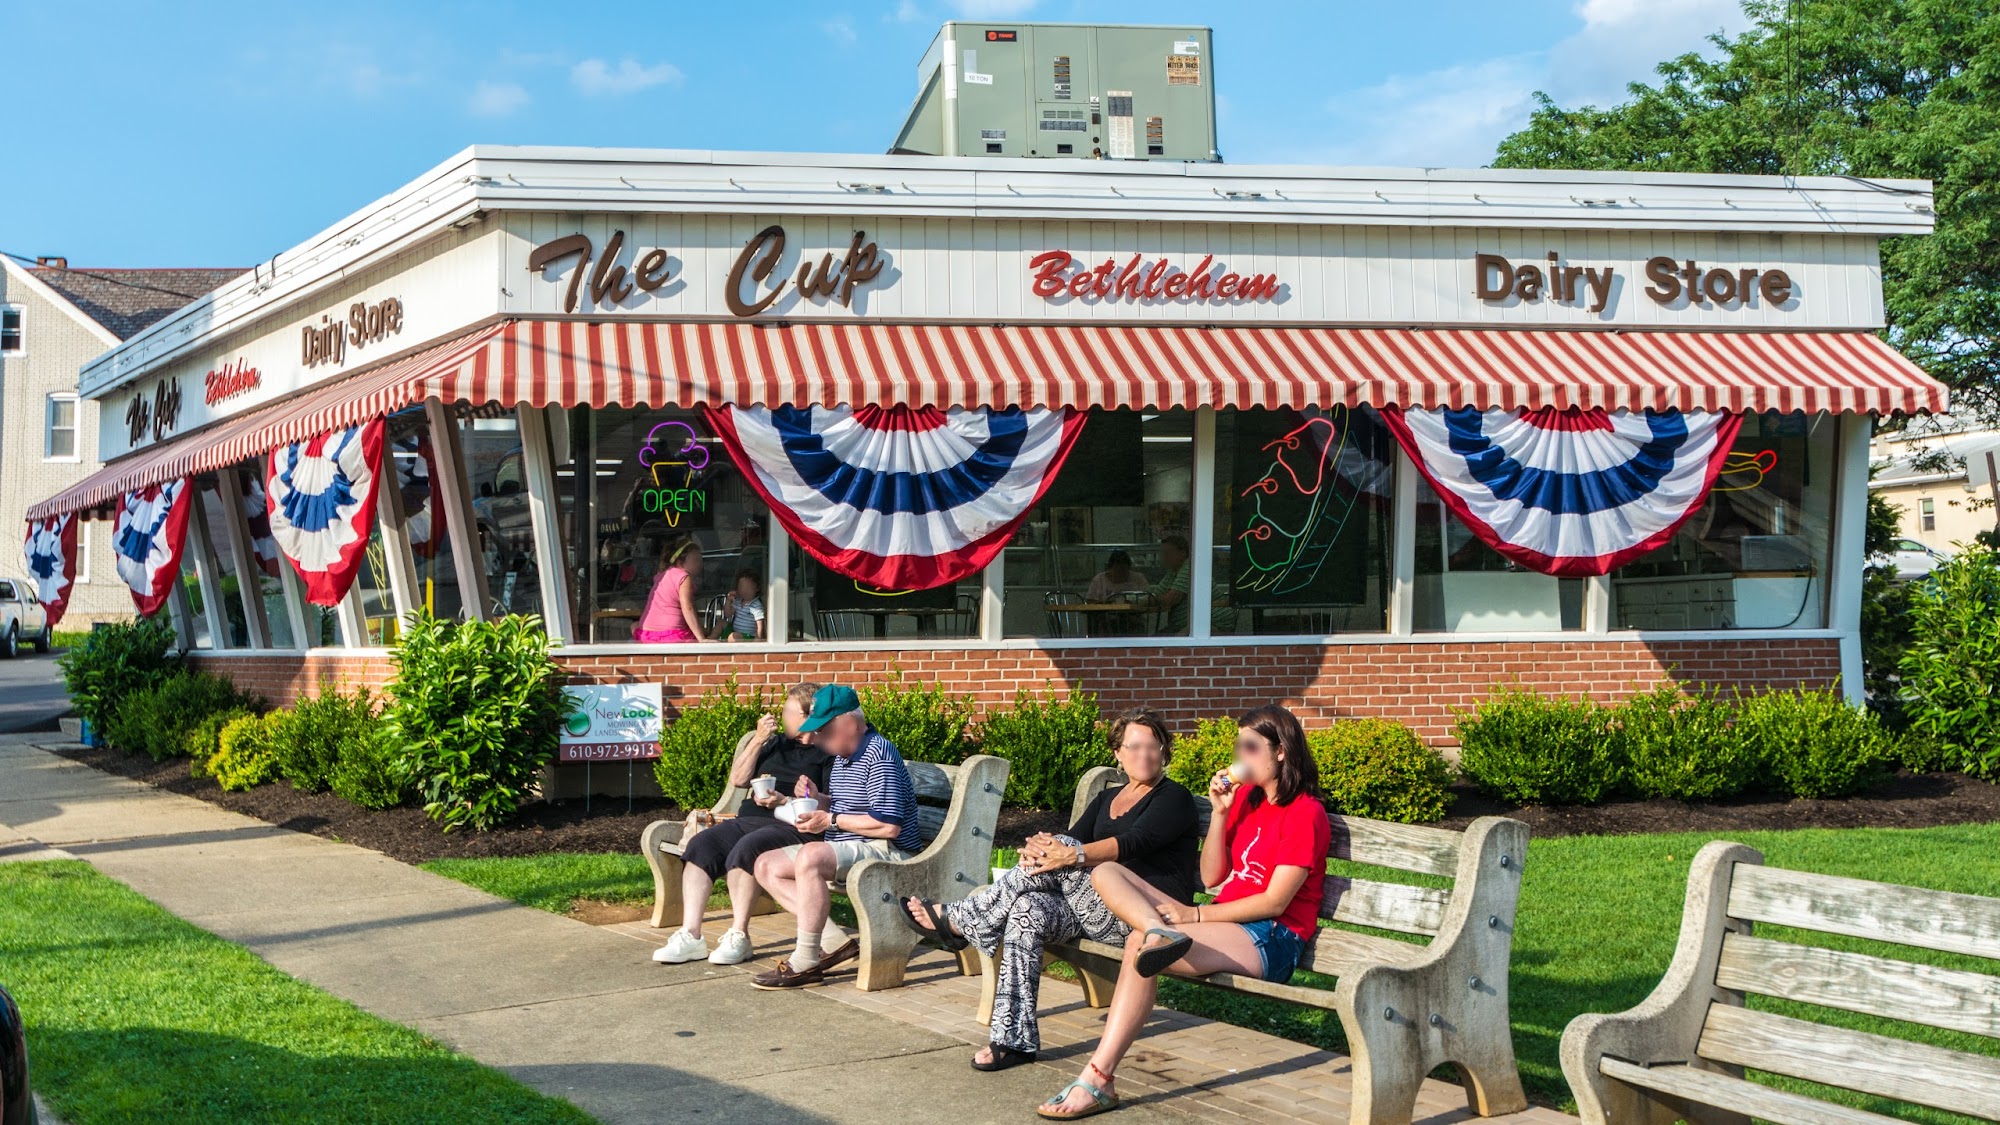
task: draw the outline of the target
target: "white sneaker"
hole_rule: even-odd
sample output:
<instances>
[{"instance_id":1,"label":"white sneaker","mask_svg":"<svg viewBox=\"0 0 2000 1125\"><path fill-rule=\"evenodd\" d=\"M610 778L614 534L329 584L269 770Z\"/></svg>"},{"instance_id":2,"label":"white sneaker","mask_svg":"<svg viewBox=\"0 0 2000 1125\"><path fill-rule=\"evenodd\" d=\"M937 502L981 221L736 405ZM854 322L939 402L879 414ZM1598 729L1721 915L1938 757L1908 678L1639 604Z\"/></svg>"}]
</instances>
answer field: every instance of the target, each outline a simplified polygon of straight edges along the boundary
<instances>
[{"instance_id":1,"label":"white sneaker","mask_svg":"<svg viewBox=\"0 0 2000 1125\"><path fill-rule=\"evenodd\" d=\"M751 942L742 930L730 929L721 936L714 952L708 955L707 962L717 965L735 965L748 960L752 954Z\"/></svg>"},{"instance_id":2,"label":"white sneaker","mask_svg":"<svg viewBox=\"0 0 2000 1125\"><path fill-rule=\"evenodd\" d=\"M677 964L699 959L707 955L708 949L706 940L683 929L675 931L666 945L655 951L652 959L658 963Z\"/></svg>"}]
</instances>

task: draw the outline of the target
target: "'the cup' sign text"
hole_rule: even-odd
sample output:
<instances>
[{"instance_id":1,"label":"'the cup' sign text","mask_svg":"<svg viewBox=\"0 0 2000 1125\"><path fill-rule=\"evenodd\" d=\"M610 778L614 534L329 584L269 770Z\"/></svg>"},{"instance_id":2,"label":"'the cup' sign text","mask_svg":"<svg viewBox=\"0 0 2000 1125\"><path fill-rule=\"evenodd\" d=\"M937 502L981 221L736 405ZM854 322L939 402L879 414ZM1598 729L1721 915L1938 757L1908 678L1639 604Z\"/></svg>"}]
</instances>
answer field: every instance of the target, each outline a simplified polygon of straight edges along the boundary
<instances>
[{"instance_id":1,"label":"'the cup' sign text","mask_svg":"<svg viewBox=\"0 0 2000 1125\"><path fill-rule=\"evenodd\" d=\"M795 277L779 277L762 296L753 298L745 293L745 280L757 285L766 284L777 271L785 253L786 233L781 225L773 224L760 231L747 242L729 272L725 290L725 304L738 317L753 317L778 301L792 284L802 298L818 301L832 299L849 308L855 287L878 278L888 261L874 242L866 240L865 231L855 231L845 255L836 263L831 252L824 254L816 266L809 259L800 262Z\"/></svg>"},{"instance_id":2,"label":"'the cup' sign text","mask_svg":"<svg viewBox=\"0 0 2000 1125\"><path fill-rule=\"evenodd\" d=\"M635 291L653 293L672 281L672 260L664 248L654 247L639 255L629 271L620 261L626 237L623 230L615 230L600 256L594 256L594 245L588 236L578 233L554 239L532 248L528 261L528 271L539 274L553 264L572 258L576 260L563 295L563 312L572 314L578 306L580 284L586 271L591 272L590 297L593 306L615 305L629 299Z\"/></svg>"},{"instance_id":3,"label":"'the cup' sign text","mask_svg":"<svg viewBox=\"0 0 2000 1125\"><path fill-rule=\"evenodd\" d=\"M143 394L134 394L125 414L128 427L128 444L136 446L150 434L153 441L158 441L177 428L182 396L178 377L170 377L157 382L150 405Z\"/></svg>"}]
</instances>

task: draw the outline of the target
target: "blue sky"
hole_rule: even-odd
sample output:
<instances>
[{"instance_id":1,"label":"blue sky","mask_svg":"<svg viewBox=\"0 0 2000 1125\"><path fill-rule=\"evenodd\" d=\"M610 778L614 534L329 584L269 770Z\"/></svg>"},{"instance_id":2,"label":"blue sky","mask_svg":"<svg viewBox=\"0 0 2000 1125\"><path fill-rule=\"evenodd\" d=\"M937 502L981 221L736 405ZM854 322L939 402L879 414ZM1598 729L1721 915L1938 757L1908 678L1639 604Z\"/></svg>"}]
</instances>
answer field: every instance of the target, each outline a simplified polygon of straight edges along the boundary
<instances>
[{"instance_id":1,"label":"blue sky","mask_svg":"<svg viewBox=\"0 0 2000 1125\"><path fill-rule=\"evenodd\" d=\"M67 255L74 266L244 266L288 248L471 143L516 143L880 153L888 145L914 93L914 67L944 18L1195 24L1214 27L1221 149L1229 161L1479 166L1490 158L1495 141L1526 119L1532 91L1545 89L1564 103L1611 101L1663 57L1701 47L1706 34L1745 26L1733 0L1427 0L1398 3L1090 3L1067 0L902 0L890 3L425 3L421 4L151 3L16 0L4 21L8 63L0 71L0 103L14 108L0 193L0 251Z\"/></svg>"}]
</instances>

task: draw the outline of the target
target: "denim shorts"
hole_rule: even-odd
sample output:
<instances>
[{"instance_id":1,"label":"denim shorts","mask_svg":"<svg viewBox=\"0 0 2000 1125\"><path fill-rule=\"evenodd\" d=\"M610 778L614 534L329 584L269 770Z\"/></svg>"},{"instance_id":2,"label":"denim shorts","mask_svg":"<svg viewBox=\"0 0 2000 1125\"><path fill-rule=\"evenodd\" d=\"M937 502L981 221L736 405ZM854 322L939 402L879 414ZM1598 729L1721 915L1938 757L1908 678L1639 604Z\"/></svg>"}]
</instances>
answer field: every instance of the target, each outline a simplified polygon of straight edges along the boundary
<instances>
[{"instance_id":1,"label":"denim shorts","mask_svg":"<svg viewBox=\"0 0 2000 1125\"><path fill-rule=\"evenodd\" d=\"M1297 935L1274 919L1239 924L1248 932L1258 950L1262 963L1262 980L1284 984L1292 977L1302 951L1302 944Z\"/></svg>"}]
</instances>

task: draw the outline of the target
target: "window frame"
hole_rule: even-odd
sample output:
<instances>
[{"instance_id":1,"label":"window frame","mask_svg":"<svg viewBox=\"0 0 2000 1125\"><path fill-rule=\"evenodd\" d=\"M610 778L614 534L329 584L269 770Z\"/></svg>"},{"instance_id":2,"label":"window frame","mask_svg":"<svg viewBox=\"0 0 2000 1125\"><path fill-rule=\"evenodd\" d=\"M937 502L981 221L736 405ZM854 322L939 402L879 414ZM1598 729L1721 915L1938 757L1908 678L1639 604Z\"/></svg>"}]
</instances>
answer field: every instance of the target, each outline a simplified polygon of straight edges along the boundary
<instances>
[{"instance_id":1,"label":"window frame","mask_svg":"<svg viewBox=\"0 0 2000 1125\"><path fill-rule=\"evenodd\" d=\"M0 340L4 340L4 320L7 314L13 314L16 319L16 346L9 350L0 343L0 358L21 358L27 354L26 341L26 306L18 303L0 302Z\"/></svg>"},{"instance_id":2,"label":"window frame","mask_svg":"<svg viewBox=\"0 0 2000 1125\"><path fill-rule=\"evenodd\" d=\"M43 461L50 463L81 463L81 401L76 391L54 391L46 394L43 424L44 444ZM55 418L57 404L67 402L70 407L70 423L67 428L70 434L71 453L65 456L56 454L53 449L55 435L58 429Z\"/></svg>"}]
</instances>

